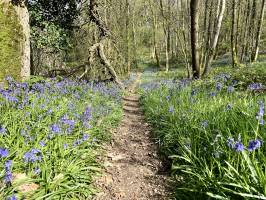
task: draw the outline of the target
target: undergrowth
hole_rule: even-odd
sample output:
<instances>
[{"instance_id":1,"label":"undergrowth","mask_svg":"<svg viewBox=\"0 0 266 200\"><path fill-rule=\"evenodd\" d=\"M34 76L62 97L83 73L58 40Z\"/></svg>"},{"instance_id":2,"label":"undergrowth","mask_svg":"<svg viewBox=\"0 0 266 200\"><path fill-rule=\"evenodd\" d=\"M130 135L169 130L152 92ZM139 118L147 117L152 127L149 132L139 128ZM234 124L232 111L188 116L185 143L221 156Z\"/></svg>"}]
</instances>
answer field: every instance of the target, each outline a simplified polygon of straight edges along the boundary
<instances>
[{"instance_id":1,"label":"undergrowth","mask_svg":"<svg viewBox=\"0 0 266 200\"><path fill-rule=\"evenodd\" d=\"M159 81L153 72L146 72L143 77L144 81L141 91L141 100L146 118L153 127L153 132L160 146L160 153L172 160L172 173L176 183L175 195L177 199L266 199L266 164L265 127L264 118L266 94L254 92L264 90L265 72L263 64L252 67L236 70L225 68L215 69L210 78L197 81L187 79L177 80L163 80ZM156 77L155 82L150 80L145 82L145 77Z\"/></svg>"}]
</instances>

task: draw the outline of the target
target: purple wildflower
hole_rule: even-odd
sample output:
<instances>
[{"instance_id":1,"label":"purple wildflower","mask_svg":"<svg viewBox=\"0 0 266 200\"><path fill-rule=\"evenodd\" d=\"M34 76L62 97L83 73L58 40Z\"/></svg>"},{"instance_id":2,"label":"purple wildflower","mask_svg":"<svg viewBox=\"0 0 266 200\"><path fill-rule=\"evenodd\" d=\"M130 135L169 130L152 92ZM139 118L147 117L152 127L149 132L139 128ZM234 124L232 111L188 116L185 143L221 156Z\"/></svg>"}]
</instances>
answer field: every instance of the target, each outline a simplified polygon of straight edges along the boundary
<instances>
[{"instance_id":1,"label":"purple wildflower","mask_svg":"<svg viewBox=\"0 0 266 200\"><path fill-rule=\"evenodd\" d=\"M216 85L216 89L217 91L221 91L223 87L222 83L217 83Z\"/></svg>"},{"instance_id":2,"label":"purple wildflower","mask_svg":"<svg viewBox=\"0 0 266 200\"><path fill-rule=\"evenodd\" d=\"M255 151L255 150L260 148L262 144L261 140L257 140L259 139L255 140L251 140L249 143L248 147L248 151L251 151L249 152L254 151Z\"/></svg>"},{"instance_id":3,"label":"purple wildflower","mask_svg":"<svg viewBox=\"0 0 266 200\"><path fill-rule=\"evenodd\" d=\"M33 149L29 151L24 154L23 158L25 163L33 163L37 161L41 161L42 159L41 154L40 156L41 151L37 149Z\"/></svg>"},{"instance_id":4,"label":"purple wildflower","mask_svg":"<svg viewBox=\"0 0 266 200\"><path fill-rule=\"evenodd\" d=\"M35 175L39 175L41 173L41 169L38 167L34 169L34 173Z\"/></svg>"},{"instance_id":5,"label":"purple wildflower","mask_svg":"<svg viewBox=\"0 0 266 200\"><path fill-rule=\"evenodd\" d=\"M5 163L5 169L6 171L10 171L11 170L12 160L7 160Z\"/></svg>"},{"instance_id":6,"label":"purple wildflower","mask_svg":"<svg viewBox=\"0 0 266 200\"><path fill-rule=\"evenodd\" d=\"M7 198L7 200L17 200L16 196L13 194L12 196Z\"/></svg>"},{"instance_id":7,"label":"purple wildflower","mask_svg":"<svg viewBox=\"0 0 266 200\"><path fill-rule=\"evenodd\" d=\"M232 86L228 86L227 91L229 93L233 93L234 91L234 87Z\"/></svg>"},{"instance_id":8,"label":"purple wildflower","mask_svg":"<svg viewBox=\"0 0 266 200\"><path fill-rule=\"evenodd\" d=\"M9 171L9 170L5 172L4 181L5 184L10 184L12 181L13 177L11 171Z\"/></svg>"},{"instance_id":9,"label":"purple wildflower","mask_svg":"<svg viewBox=\"0 0 266 200\"><path fill-rule=\"evenodd\" d=\"M216 95L216 93L215 92L211 92L209 95L212 97L215 97Z\"/></svg>"},{"instance_id":10,"label":"purple wildflower","mask_svg":"<svg viewBox=\"0 0 266 200\"><path fill-rule=\"evenodd\" d=\"M204 120L206 121L201 122L202 127L205 128L208 126L208 121Z\"/></svg>"},{"instance_id":11,"label":"purple wildflower","mask_svg":"<svg viewBox=\"0 0 266 200\"><path fill-rule=\"evenodd\" d=\"M0 149L0 157L2 157L3 158L8 156L9 155L9 151L7 149L1 148Z\"/></svg>"},{"instance_id":12,"label":"purple wildflower","mask_svg":"<svg viewBox=\"0 0 266 200\"><path fill-rule=\"evenodd\" d=\"M232 83L234 85L235 85L239 82L237 80L233 80Z\"/></svg>"},{"instance_id":13,"label":"purple wildflower","mask_svg":"<svg viewBox=\"0 0 266 200\"><path fill-rule=\"evenodd\" d=\"M64 149L67 149L68 148L68 144L64 144Z\"/></svg>"},{"instance_id":14,"label":"purple wildflower","mask_svg":"<svg viewBox=\"0 0 266 200\"><path fill-rule=\"evenodd\" d=\"M253 83L249 85L248 88L248 89L253 90L258 90L263 88L263 85L260 83Z\"/></svg>"},{"instance_id":15,"label":"purple wildflower","mask_svg":"<svg viewBox=\"0 0 266 200\"><path fill-rule=\"evenodd\" d=\"M171 106L169 108L169 113L173 114L174 112L174 108L175 107Z\"/></svg>"},{"instance_id":16,"label":"purple wildflower","mask_svg":"<svg viewBox=\"0 0 266 200\"><path fill-rule=\"evenodd\" d=\"M90 136L88 134L84 134L83 137L83 141L87 141L88 140Z\"/></svg>"},{"instance_id":17,"label":"purple wildflower","mask_svg":"<svg viewBox=\"0 0 266 200\"><path fill-rule=\"evenodd\" d=\"M239 141L235 143L234 147L235 151L240 152L242 152L244 149L244 145Z\"/></svg>"},{"instance_id":18,"label":"purple wildflower","mask_svg":"<svg viewBox=\"0 0 266 200\"><path fill-rule=\"evenodd\" d=\"M41 147L45 147L46 145L44 141L40 141L39 144Z\"/></svg>"},{"instance_id":19,"label":"purple wildflower","mask_svg":"<svg viewBox=\"0 0 266 200\"><path fill-rule=\"evenodd\" d=\"M5 127L4 127L0 125L0 135L3 134L3 136L6 132L6 131Z\"/></svg>"},{"instance_id":20,"label":"purple wildflower","mask_svg":"<svg viewBox=\"0 0 266 200\"><path fill-rule=\"evenodd\" d=\"M61 128L58 126L60 125L54 124L52 125L51 126L51 131L54 133L60 133L61 132Z\"/></svg>"}]
</instances>

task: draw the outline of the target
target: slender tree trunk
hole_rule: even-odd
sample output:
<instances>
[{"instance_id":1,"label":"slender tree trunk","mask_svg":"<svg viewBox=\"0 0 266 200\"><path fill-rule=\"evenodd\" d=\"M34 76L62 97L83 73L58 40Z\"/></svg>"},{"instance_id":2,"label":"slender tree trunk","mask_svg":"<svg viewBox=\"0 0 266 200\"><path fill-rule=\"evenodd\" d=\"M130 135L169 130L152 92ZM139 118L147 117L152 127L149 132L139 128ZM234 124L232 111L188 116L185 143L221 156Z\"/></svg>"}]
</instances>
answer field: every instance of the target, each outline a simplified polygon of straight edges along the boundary
<instances>
[{"instance_id":1,"label":"slender tree trunk","mask_svg":"<svg viewBox=\"0 0 266 200\"><path fill-rule=\"evenodd\" d=\"M238 58L236 50L235 35L236 30L235 32L236 20L236 0L233 0L232 7L232 15L231 32L231 47L232 61L232 65L233 67L237 67L238 65Z\"/></svg>"},{"instance_id":2,"label":"slender tree trunk","mask_svg":"<svg viewBox=\"0 0 266 200\"><path fill-rule=\"evenodd\" d=\"M246 55L245 56L246 52L246 49L248 45L248 38L247 40L248 34L248 26L250 19L250 0L247 0L244 14L245 14L246 18L245 16L245 20L243 33L242 43L241 54L240 58L241 62L243 62Z\"/></svg>"},{"instance_id":3,"label":"slender tree trunk","mask_svg":"<svg viewBox=\"0 0 266 200\"><path fill-rule=\"evenodd\" d=\"M160 57L159 53L160 54L158 49L157 38L158 25L156 13L155 13L151 4L151 1L149 1L152 14L153 20L153 40L154 52L156 63L159 70L161 67L160 61Z\"/></svg>"},{"instance_id":4,"label":"slender tree trunk","mask_svg":"<svg viewBox=\"0 0 266 200\"><path fill-rule=\"evenodd\" d=\"M199 55L199 46L198 41L199 23L199 0L191 0L190 6L191 12L191 46L192 58L192 62L193 78L197 79L200 78L200 74Z\"/></svg>"},{"instance_id":5,"label":"slender tree trunk","mask_svg":"<svg viewBox=\"0 0 266 200\"><path fill-rule=\"evenodd\" d=\"M130 9L129 0L126 0L126 14L127 12L126 17L126 61L127 67L127 71L129 74L131 69L130 58L130 37L129 33L130 34L129 30L130 18Z\"/></svg>"},{"instance_id":6,"label":"slender tree trunk","mask_svg":"<svg viewBox=\"0 0 266 200\"><path fill-rule=\"evenodd\" d=\"M221 8L219 5L218 9L220 9L218 17L217 17L215 30L214 37L212 41L212 43L210 47L210 51L207 59L206 66L205 66L203 75L207 75L209 71L211 63L212 63L215 53L216 48L218 43L219 36L224 14L226 5L226 0L222 0L221 3Z\"/></svg>"},{"instance_id":7,"label":"slender tree trunk","mask_svg":"<svg viewBox=\"0 0 266 200\"><path fill-rule=\"evenodd\" d=\"M262 3L262 4L259 20L257 28L255 42L255 46L252 52L251 58L252 62L256 62L258 57L259 49L259 45L261 34L263 22L265 9L266 0L263 0Z\"/></svg>"}]
</instances>

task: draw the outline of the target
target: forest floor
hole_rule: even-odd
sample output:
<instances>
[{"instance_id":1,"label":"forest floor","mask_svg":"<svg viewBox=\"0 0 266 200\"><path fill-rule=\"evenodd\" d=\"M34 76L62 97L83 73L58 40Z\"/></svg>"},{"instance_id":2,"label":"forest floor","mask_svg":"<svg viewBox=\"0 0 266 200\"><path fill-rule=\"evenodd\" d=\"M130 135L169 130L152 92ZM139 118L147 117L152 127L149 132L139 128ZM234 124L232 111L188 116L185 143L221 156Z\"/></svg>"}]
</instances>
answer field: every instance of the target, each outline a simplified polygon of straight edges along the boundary
<instances>
[{"instance_id":1,"label":"forest floor","mask_svg":"<svg viewBox=\"0 0 266 200\"><path fill-rule=\"evenodd\" d=\"M151 135L151 129L145 121L139 105L139 97L136 93L136 90L140 82L140 75L139 73L136 81L128 90L127 95L123 98L124 104L124 114L123 119L120 125L113 133L111 144L105 147L107 154L103 159L105 170L104 175L96 181L96 185L101 189L101 193L96 196L94 200L159 200L170 199L169 195L171 190L169 174L164 169L164 167L157 154L157 147Z\"/></svg>"}]
</instances>

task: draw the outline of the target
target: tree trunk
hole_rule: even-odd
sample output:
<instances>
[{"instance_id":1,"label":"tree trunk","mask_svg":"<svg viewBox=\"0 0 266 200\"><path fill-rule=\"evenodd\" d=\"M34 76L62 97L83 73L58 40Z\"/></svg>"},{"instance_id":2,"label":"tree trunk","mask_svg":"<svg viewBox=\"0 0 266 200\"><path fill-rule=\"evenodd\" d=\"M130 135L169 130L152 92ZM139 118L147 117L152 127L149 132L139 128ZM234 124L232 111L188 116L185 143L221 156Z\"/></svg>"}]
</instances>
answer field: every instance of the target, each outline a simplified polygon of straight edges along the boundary
<instances>
[{"instance_id":1,"label":"tree trunk","mask_svg":"<svg viewBox=\"0 0 266 200\"><path fill-rule=\"evenodd\" d=\"M200 74L199 55L199 46L198 41L199 23L199 0L191 0L190 6L191 12L191 44L192 58L192 62L193 78L197 79L200 78Z\"/></svg>"},{"instance_id":2,"label":"tree trunk","mask_svg":"<svg viewBox=\"0 0 266 200\"><path fill-rule=\"evenodd\" d=\"M261 13L260 11L260 16L258 24L256 33L255 44L254 48L252 52L251 58L252 62L256 62L258 57L259 49L259 45L262 29L263 21L264 17L265 5L266 0L263 0L262 2Z\"/></svg>"},{"instance_id":3,"label":"tree trunk","mask_svg":"<svg viewBox=\"0 0 266 200\"><path fill-rule=\"evenodd\" d=\"M236 19L236 0L233 0L232 7L232 16L231 33L231 47L232 61L232 65L233 67L237 67L238 65L238 56L236 50L235 35L236 33L235 29Z\"/></svg>"},{"instance_id":4,"label":"tree trunk","mask_svg":"<svg viewBox=\"0 0 266 200\"><path fill-rule=\"evenodd\" d=\"M14 2L10 0L0 0L0 16L2 11L5 18L5 10L11 10L8 12L13 13L14 16L8 20L15 20L16 23L11 23L8 25L4 24L0 31L10 32L7 37L10 37L11 40L18 40L19 42L19 47L14 46L12 41L10 41L12 44L7 47L9 49L3 49L4 53L9 52L14 52L17 56L12 58L8 61L4 61L8 58L8 54L6 58L5 58L0 55L0 60L4 60L3 61L5 65L9 65L14 67L14 69L8 69L4 70L4 76L11 76L16 77L21 80L25 80L29 78L30 74L30 34L29 15L28 10L25 4L25 1L18 1ZM6 38L0 39L0 44L4 40L8 39ZM16 24L17 27L9 27L13 25L11 24ZM4 20L4 18L0 20L0 25L2 20ZM9 64L11 61L14 63ZM13 62L16 60L19 62ZM6 30L9 29L11 30Z\"/></svg>"},{"instance_id":5,"label":"tree trunk","mask_svg":"<svg viewBox=\"0 0 266 200\"><path fill-rule=\"evenodd\" d=\"M127 71L129 74L131 70L130 55L130 37L129 33L130 34L129 30L130 18L130 11L129 0L126 0L126 61L127 67Z\"/></svg>"},{"instance_id":6,"label":"tree trunk","mask_svg":"<svg viewBox=\"0 0 266 200\"><path fill-rule=\"evenodd\" d=\"M214 36L212 43L210 47L210 51L207 59L206 66L205 66L203 75L207 75L209 71L210 66L213 60L215 53L218 42L219 36L224 14L226 5L226 0L222 0L221 3L221 7L219 6L220 11L216 21L216 24Z\"/></svg>"}]
</instances>

